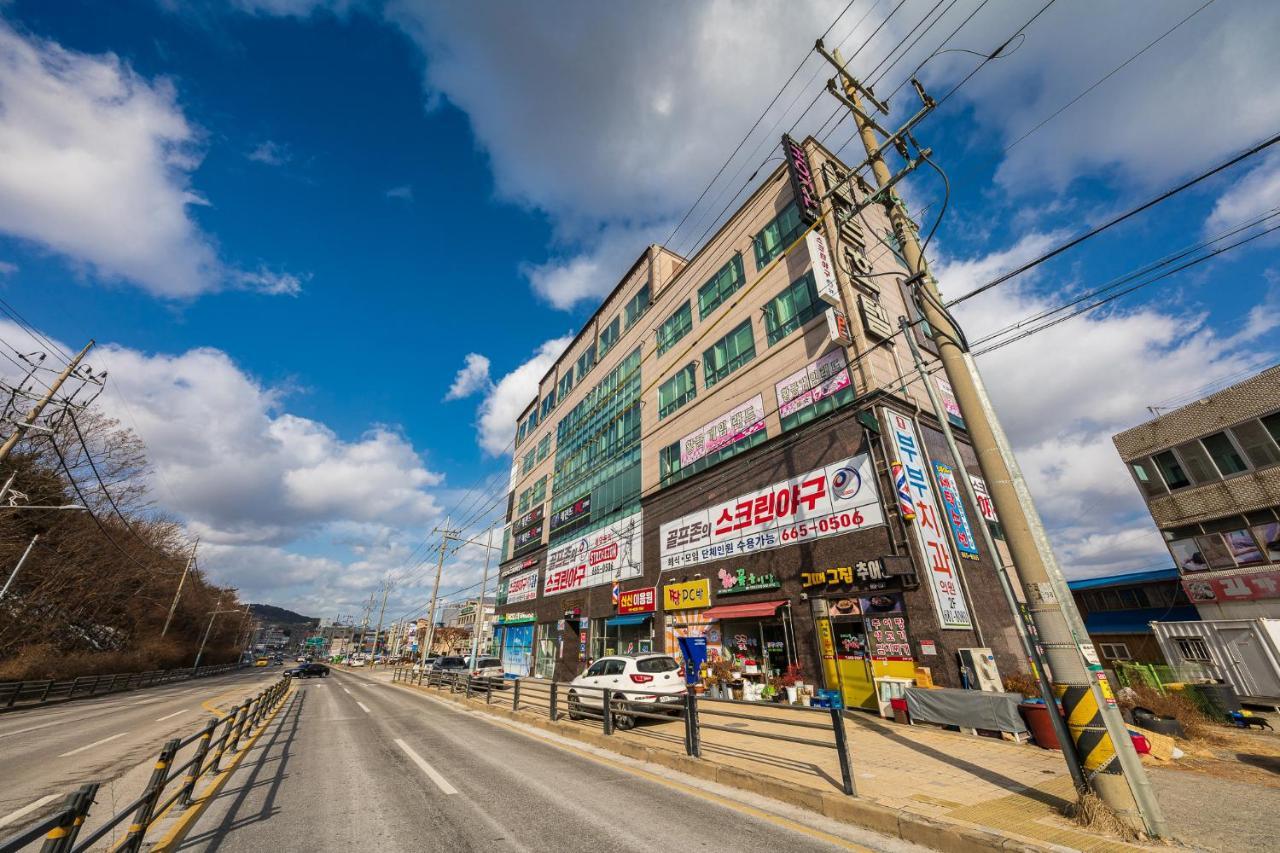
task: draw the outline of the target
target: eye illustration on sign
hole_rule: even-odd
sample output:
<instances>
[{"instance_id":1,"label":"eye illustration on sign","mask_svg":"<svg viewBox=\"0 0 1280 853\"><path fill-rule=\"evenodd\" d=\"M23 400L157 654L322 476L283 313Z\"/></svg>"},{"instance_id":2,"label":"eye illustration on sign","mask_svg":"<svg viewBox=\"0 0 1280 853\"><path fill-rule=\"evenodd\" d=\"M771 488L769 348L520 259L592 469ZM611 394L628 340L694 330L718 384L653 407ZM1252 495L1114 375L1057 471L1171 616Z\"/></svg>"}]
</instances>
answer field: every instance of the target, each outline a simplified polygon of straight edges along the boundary
<instances>
[{"instance_id":1,"label":"eye illustration on sign","mask_svg":"<svg viewBox=\"0 0 1280 853\"><path fill-rule=\"evenodd\" d=\"M832 492L836 497L843 499L850 499L856 496L861 487L861 477L857 470L849 467L840 467L833 475L831 480Z\"/></svg>"}]
</instances>

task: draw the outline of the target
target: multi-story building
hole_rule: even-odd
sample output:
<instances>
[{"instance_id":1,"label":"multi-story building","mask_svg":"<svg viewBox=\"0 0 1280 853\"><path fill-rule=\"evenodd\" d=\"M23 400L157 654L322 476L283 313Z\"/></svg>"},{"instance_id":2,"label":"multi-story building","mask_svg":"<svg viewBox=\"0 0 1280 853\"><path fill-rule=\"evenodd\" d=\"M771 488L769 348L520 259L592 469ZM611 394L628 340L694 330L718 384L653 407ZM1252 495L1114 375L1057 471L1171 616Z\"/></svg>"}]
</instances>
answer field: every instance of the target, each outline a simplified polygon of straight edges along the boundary
<instances>
[{"instance_id":1,"label":"multi-story building","mask_svg":"<svg viewBox=\"0 0 1280 853\"><path fill-rule=\"evenodd\" d=\"M962 468L985 496L959 411L945 381L935 378L965 458L952 459L912 359L907 334L936 368L936 347L918 310L888 217L877 203L851 215L871 191L815 140L783 140L785 160L690 259L655 244L642 253L541 381L537 395L518 418L498 602L498 646L509 671L568 679L601 654L651 651L677 652L680 637L703 636L712 656L731 657L747 676L761 678L798 666L807 682L842 691L848 704L872 706L872 677L929 671L937 684L960 685L959 649L990 647L1004 671L1026 669L992 555L975 540L975 524L1001 532L988 500L976 508L960 495L956 476Z\"/></svg>"},{"instance_id":2,"label":"multi-story building","mask_svg":"<svg viewBox=\"0 0 1280 853\"><path fill-rule=\"evenodd\" d=\"M478 632L480 649L487 650L491 643L496 600L487 596L482 604L478 596L448 605L443 612L441 626L464 629L467 633L468 639L466 645L470 647L470 637Z\"/></svg>"}]
</instances>

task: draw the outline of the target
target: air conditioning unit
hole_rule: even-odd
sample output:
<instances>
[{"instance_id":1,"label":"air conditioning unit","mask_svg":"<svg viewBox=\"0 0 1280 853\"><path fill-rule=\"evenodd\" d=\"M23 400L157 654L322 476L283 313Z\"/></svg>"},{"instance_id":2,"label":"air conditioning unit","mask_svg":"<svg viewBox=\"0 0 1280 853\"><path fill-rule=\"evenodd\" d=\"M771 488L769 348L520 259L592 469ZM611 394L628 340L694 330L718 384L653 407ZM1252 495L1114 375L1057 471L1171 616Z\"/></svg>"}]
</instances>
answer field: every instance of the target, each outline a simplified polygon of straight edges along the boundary
<instances>
[{"instance_id":1,"label":"air conditioning unit","mask_svg":"<svg viewBox=\"0 0 1280 853\"><path fill-rule=\"evenodd\" d=\"M993 653L990 648L976 647L978 648L963 648L958 650L962 674L970 689L976 689L988 692L1004 692L1004 688Z\"/></svg>"}]
</instances>

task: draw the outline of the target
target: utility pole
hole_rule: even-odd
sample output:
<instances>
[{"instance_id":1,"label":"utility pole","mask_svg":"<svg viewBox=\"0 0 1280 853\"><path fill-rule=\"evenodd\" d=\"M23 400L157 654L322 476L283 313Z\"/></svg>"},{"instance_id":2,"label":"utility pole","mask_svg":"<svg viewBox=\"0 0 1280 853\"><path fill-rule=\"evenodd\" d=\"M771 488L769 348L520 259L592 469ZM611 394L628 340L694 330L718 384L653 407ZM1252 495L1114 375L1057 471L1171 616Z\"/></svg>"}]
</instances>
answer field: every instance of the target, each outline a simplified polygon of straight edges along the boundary
<instances>
[{"instance_id":1,"label":"utility pole","mask_svg":"<svg viewBox=\"0 0 1280 853\"><path fill-rule=\"evenodd\" d=\"M197 536L188 560L185 565L177 588L172 602L170 607L161 633L161 637L165 636L173 618L185 580L194 562L199 540Z\"/></svg>"},{"instance_id":2,"label":"utility pole","mask_svg":"<svg viewBox=\"0 0 1280 853\"><path fill-rule=\"evenodd\" d=\"M35 545L40 537L39 534L35 534L28 545L0 592L0 600L3 599Z\"/></svg>"},{"instance_id":3,"label":"utility pole","mask_svg":"<svg viewBox=\"0 0 1280 853\"><path fill-rule=\"evenodd\" d=\"M223 610L215 608L215 610L210 612L210 617L194 662L192 669L193 674L198 670L199 664L216 616L222 613L230 613L239 612L235 609L229 610ZM219 606L221 602L221 595L218 600Z\"/></svg>"},{"instance_id":4,"label":"utility pole","mask_svg":"<svg viewBox=\"0 0 1280 853\"><path fill-rule=\"evenodd\" d=\"M1156 837L1168 836L1167 826L1125 726L1035 508L957 325L944 307L919 245L915 229L892 187L902 176L893 176L886 165L876 133L876 124L862 106L864 91L883 114L889 111L847 71L838 51L831 57L818 41L816 48L836 66L880 194L912 277L921 312L933 330L941 362L963 414L970 440L1006 534L1006 541L1027 595L1028 607L1066 713L1070 732L1093 790L1128 826ZM931 103L916 84L928 110ZM893 136L901 143L903 131Z\"/></svg>"},{"instance_id":5,"label":"utility pole","mask_svg":"<svg viewBox=\"0 0 1280 853\"><path fill-rule=\"evenodd\" d=\"M359 644L358 653L364 655L364 648L367 637L367 630L375 596L372 592L363 610L361 626L359 634Z\"/></svg>"},{"instance_id":6,"label":"utility pole","mask_svg":"<svg viewBox=\"0 0 1280 853\"><path fill-rule=\"evenodd\" d=\"M482 579L478 610L473 626L473 633L471 647L471 659L473 668L478 660L479 635L485 620L485 597L491 554L493 549L492 540L494 528L490 525L485 544L486 550L484 571Z\"/></svg>"},{"instance_id":7,"label":"utility pole","mask_svg":"<svg viewBox=\"0 0 1280 853\"><path fill-rule=\"evenodd\" d=\"M14 447L24 434L35 422L43 410L51 400L66 380L72 374L88 351L94 346L95 342L92 340L77 354L53 382L48 391L39 401L35 403L22 422L16 424L16 429L0 447L0 463L4 462Z\"/></svg>"},{"instance_id":8,"label":"utility pole","mask_svg":"<svg viewBox=\"0 0 1280 853\"><path fill-rule=\"evenodd\" d=\"M433 528L433 533L440 533L442 536L438 563L435 575L432 594L430 601L427 631L422 649L420 651L420 660L424 660L430 654L430 650L434 640L435 622L435 613L446 550L451 539L455 539L460 531L454 531L449 526L451 520L447 516L444 528Z\"/></svg>"},{"instance_id":9,"label":"utility pole","mask_svg":"<svg viewBox=\"0 0 1280 853\"><path fill-rule=\"evenodd\" d=\"M374 657L376 662L378 644L382 630L386 604L391 585L390 578L385 578L382 584L383 592L381 605L373 646ZM384 654L386 651L386 647L384 643Z\"/></svg>"}]
</instances>

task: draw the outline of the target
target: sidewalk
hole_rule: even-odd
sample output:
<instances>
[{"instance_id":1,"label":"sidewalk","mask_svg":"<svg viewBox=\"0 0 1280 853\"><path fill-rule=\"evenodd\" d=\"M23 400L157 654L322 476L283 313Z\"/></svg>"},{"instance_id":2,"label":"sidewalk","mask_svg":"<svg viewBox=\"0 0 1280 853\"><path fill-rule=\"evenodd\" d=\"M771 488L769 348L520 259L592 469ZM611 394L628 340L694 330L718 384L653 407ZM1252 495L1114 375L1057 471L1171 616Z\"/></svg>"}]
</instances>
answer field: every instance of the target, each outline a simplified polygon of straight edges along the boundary
<instances>
[{"instance_id":1,"label":"sidewalk","mask_svg":"<svg viewBox=\"0 0 1280 853\"><path fill-rule=\"evenodd\" d=\"M988 831L1011 839L1002 845L979 832L964 840L968 849L1017 849L1019 841L1036 849L1057 846L1086 851L1153 850L1084 831L1059 814L1071 798L1071 783L1059 753L920 726L906 727L859 714L846 717L857 799L842 795L838 757L833 749L752 737L748 732L783 733L826 740L823 732L728 718L703 718L740 731L702 730L702 760L685 756L683 721L644 720L636 728L604 738L597 720L549 722L546 709L525 706L545 699L522 696L520 712L511 713L511 690L495 691L493 704L486 707L483 696L471 700L439 690L400 685L617 751L740 787L882 831L900 831L908 840L954 850L958 839L927 838L929 826ZM823 715L763 703L758 707L729 706L735 711L813 721L826 720ZM361 674L390 682L390 671Z\"/></svg>"}]
</instances>

